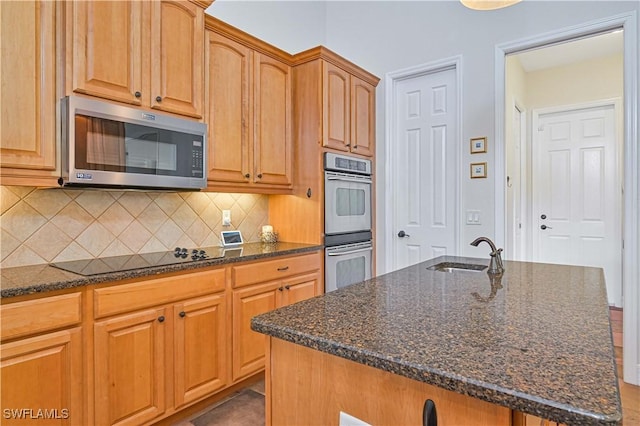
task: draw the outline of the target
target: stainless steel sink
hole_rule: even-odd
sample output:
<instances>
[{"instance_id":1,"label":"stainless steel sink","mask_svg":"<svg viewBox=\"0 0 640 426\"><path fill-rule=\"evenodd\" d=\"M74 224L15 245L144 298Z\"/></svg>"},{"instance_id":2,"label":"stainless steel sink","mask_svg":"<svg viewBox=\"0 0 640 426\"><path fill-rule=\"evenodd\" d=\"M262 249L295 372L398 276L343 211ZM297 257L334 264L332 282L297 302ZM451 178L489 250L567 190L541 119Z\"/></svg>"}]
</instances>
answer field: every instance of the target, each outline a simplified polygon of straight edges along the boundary
<instances>
[{"instance_id":1,"label":"stainless steel sink","mask_svg":"<svg viewBox=\"0 0 640 426\"><path fill-rule=\"evenodd\" d=\"M469 264L465 263L451 262L443 262L436 264L429 267L426 269L442 272L447 272L449 273L461 271L472 272L480 272L486 269L488 265Z\"/></svg>"}]
</instances>

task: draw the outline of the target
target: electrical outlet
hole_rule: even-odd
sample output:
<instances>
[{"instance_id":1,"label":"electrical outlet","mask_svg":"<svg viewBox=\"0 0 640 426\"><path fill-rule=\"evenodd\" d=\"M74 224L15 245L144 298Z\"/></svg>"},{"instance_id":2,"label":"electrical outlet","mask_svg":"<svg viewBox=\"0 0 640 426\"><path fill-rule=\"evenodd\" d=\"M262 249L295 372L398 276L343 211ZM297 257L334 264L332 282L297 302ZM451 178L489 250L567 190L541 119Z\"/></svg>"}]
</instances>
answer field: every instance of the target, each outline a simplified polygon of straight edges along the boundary
<instances>
[{"instance_id":1,"label":"electrical outlet","mask_svg":"<svg viewBox=\"0 0 640 426\"><path fill-rule=\"evenodd\" d=\"M222 210L222 225L225 226L230 226L231 224L231 211L229 210Z\"/></svg>"},{"instance_id":2,"label":"electrical outlet","mask_svg":"<svg viewBox=\"0 0 640 426\"><path fill-rule=\"evenodd\" d=\"M371 426L371 425L359 419L341 411L340 410L339 419L339 426Z\"/></svg>"}]
</instances>

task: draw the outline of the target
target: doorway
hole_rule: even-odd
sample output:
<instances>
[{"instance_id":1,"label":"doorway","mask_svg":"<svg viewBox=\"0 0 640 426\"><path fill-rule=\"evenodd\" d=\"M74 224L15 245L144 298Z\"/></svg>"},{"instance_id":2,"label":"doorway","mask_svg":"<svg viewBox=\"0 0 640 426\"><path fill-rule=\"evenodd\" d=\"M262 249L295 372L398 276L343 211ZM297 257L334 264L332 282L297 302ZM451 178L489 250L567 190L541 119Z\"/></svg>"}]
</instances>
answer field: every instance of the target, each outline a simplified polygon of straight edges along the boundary
<instances>
[{"instance_id":1,"label":"doorway","mask_svg":"<svg viewBox=\"0 0 640 426\"><path fill-rule=\"evenodd\" d=\"M387 87L390 92L387 98L387 126L389 130L388 146L393 144L394 150L387 150L387 185L386 192L389 197L387 204L387 229L394 233L386 236L392 240L386 246L386 255L390 262L387 271L396 270L435 257L456 253L458 246L458 167L459 149L458 138L460 121L459 82L459 57L453 59L387 74Z\"/></svg>"},{"instance_id":2,"label":"doorway","mask_svg":"<svg viewBox=\"0 0 640 426\"><path fill-rule=\"evenodd\" d=\"M622 29L624 35L623 50L623 101L624 115L621 119L623 141L620 164L623 165L623 183L624 187L622 220L623 224L622 236L624 243L620 253L623 264L622 272L623 292L622 304L624 308L624 381L634 384L640 384L640 284L640 271L637 260L640 255L640 213L638 200L640 196L639 173L640 158L638 154L637 141L640 124L637 119L638 109L638 39L637 16L631 12L517 41L511 42L496 46L496 100L496 154L496 240L500 244L508 243L506 214L507 194L505 182L507 177L506 150L505 123L510 123L507 116L511 108L509 99L507 95L506 74L507 63L510 56L529 50L545 48L557 44L591 37L595 35ZM558 88L555 92L562 93L565 88ZM529 184L526 191L532 191ZM529 222L536 219L528 217ZM531 234L525 237L531 239ZM526 132L531 133L531 128Z\"/></svg>"}]
</instances>

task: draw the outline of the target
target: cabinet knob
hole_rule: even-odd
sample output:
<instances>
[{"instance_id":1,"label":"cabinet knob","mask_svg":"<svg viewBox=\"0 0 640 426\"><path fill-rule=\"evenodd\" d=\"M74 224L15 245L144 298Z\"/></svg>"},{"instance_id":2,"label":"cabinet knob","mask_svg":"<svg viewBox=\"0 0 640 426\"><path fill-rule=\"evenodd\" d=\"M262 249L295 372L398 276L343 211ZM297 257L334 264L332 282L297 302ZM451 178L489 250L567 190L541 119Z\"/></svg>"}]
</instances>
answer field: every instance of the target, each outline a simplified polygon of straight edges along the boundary
<instances>
[{"instance_id":1,"label":"cabinet knob","mask_svg":"<svg viewBox=\"0 0 640 426\"><path fill-rule=\"evenodd\" d=\"M263 175L261 173L256 176L260 179L261 179Z\"/></svg>"},{"instance_id":2,"label":"cabinet knob","mask_svg":"<svg viewBox=\"0 0 640 426\"><path fill-rule=\"evenodd\" d=\"M279 287L278 290L282 292L283 291L283 287Z\"/></svg>"},{"instance_id":3,"label":"cabinet knob","mask_svg":"<svg viewBox=\"0 0 640 426\"><path fill-rule=\"evenodd\" d=\"M286 271L290 268L287 266L283 267L277 268L277 271Z\"/></svg>"},{"instance_id":4,"label":"cabinet knob","mask_svg":"<svg viewBox=\"0 0 640 426\"><path fill-rule=\"evenodd\" d=\"M353 149L357 149L358 148L357 144L353 146Z\"/></svg>"},{"instance_id":5,"label":"cabinet knob","mask_svg":"<svg viewBox=\"0 0 640 426\"><path fill-rule=\"evenodd\" d=\"M158 321L161 323L165 321L165 317L164 316L160 316L159 318L158 316Z\"/></svg>"},{"instance_id":6,"label":"cabinet knob","mask_svg":"<svg viewBox=\"0 0 640 426\"><path fill-rule=\"evenodd\" d=\"M348 143L344 145L347 147L350 147L351 145L352 144Z\"/></svg>"},{"instance_id":7,"label":"cabinet knob","mask_svg":"<svg viewBox=\"0 0 640 426\"><path fill-rule=\"evenodd\" d=\"M134 95L135 95L136 98L140 98L141 96L141 92L137 91L136 91Z\"/></svg>"},{"instance_id":8,"label":"cabinet knob","mask_svg":"<svg viewBox=\"0 0 640 426\"><path fill-rule=\"evenodd\" d=\"M248 173L247 173L243 176L248 179L250 178L250 174Z\"/></svg>"},{"instance_id":9,"label":"cabinet knob","mask_svg":"<svg viewBox=\"0 0 640 426\"><path fill-rule=\"evenodd\" d=\"M162 101L162 97L161 96L157 96L156 99L157 102L161 102Z\"/></svg>"},{"instance_id":10,"label":"cabinet knob","mask_svg":"<svg viewBox=\"0 0 640 426\"><path fill-rule=\"evenodd\" d=\"M181 311L179 314L180 317L183 318L187 315L186 314L184 311Z\"/></svg>"},{"instance_id":11,"label":"cabinet knob","mask_svg":"<svg viewBox=\"0 0 640 426\"><path fill-rule=\"evenodd\" d=\"M290 290L290 285L286 285L285 288L286 290Z\"/></svg>"}]
</instances>

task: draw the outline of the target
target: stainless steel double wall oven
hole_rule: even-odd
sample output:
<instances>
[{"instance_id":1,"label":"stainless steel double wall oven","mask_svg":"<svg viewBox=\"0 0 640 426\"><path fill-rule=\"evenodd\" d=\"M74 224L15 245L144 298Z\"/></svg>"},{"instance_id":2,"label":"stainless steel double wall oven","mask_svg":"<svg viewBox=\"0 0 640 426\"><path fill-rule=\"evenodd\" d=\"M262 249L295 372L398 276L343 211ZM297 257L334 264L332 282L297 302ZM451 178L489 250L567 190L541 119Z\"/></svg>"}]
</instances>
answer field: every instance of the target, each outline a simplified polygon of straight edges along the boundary
<instances>
[{"instance_id":1,"label":"stainless steel double wall oven","mask_svg":"<svg viewBox=\"0 0 640 426\"><path fill-rule=\"evenodd\" d=\"M372 277L372 195L371 161L333 153L325 153L324 161L325 181L325 292L331 291Z\"/></svg>"}]
</instances>

